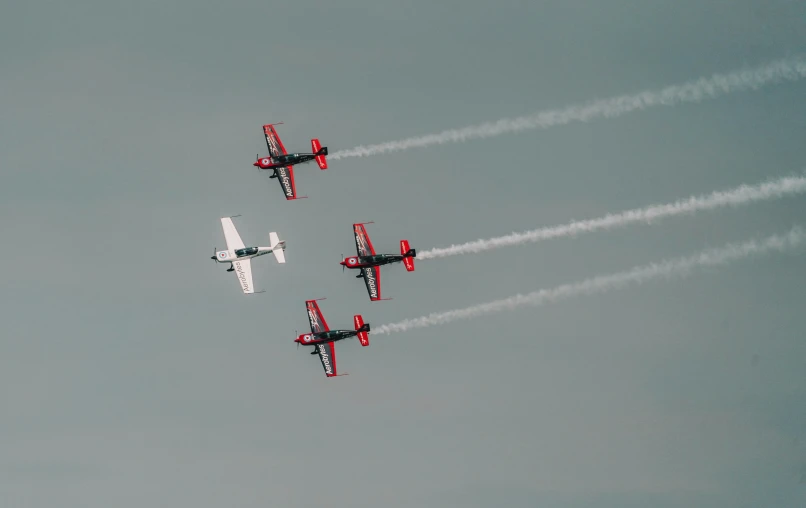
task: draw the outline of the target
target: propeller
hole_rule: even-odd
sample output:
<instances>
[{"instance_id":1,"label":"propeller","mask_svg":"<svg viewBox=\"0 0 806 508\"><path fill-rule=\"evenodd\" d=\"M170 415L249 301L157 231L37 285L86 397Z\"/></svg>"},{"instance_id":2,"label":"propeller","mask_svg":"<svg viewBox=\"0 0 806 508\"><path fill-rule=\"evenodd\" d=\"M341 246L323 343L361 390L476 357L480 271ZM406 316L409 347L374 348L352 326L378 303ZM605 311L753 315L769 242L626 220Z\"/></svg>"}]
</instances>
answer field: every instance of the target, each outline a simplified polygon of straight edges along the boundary
<instances>
[{"instance_id":1,"label":"propeller","mask_svg":"<svg viewBox=\"0 0 806 508\"><path fill-rule=\"evenodd\" d=\"M342 263L343 263L344 260L343 253L341 255ZM345 266L346 265L342 264L343 270L343 274L344 273L345 267Z\"/></svg>"},{"instance_id":2,"label":"propeller","mask_svg":"<svg viewBox=\"0 0 806 508\"><path fill-rule=\"evenodd\" d=\"M212 257L211 255L211 259L215 260L217 259L216 257L217 247L214 247L214 253Z\"/></svg>"},{"instance_id":3,"label":"propeller","mask_svg":"<svg viewBox=\"0 0 806 508\"><path fill-rule=\"evenodd\" d=\"M259 154L260 153L256 154L256 162L258 162L260 158L259 159ZM256 166L256 168L258 172L259 173L260 173L260 169L261 169L258 164L258 166Z\"/></svg>"},{"instance_id":4,"label":"propeller","mask_svg":"<svg viewBox=\"0 0 806 508\"><path fill-rule=\"evenodd\" d=\"M298 337L298 334L296 328L295 331L295 337ZM298 341L297 343L297 349L298 349L300 344L299 343Z\"/></svg>"}]
</instances>

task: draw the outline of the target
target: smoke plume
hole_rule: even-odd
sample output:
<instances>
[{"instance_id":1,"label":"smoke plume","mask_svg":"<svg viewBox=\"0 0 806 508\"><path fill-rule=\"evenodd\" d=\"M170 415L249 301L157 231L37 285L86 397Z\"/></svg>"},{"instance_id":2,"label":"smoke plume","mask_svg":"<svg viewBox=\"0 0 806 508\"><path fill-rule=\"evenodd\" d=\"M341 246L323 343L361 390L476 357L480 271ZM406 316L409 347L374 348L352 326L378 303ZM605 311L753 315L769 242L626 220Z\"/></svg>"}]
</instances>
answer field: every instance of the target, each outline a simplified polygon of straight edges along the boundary
<instances>
[{"instance_id":1,"label":"smoke plume","mask_svg":"<svg viewBox=\"0 0 806 508\"><path fill-rule=\"evenodd\" d=\"M593 219L572 222L563 225L548 227L487 239L483 239L443 248L436 248L418 253L417 260L433 259L463 254L476 253L492 249L538 242L543 240L566 237L573 237L580 234L617 228L636 223L647 223L664 218L731 206L735 207L760 201L774 199L806 192L806 176L789 176L751 186L746 184L726 191L717 191L707 195L693 196L673 203L653 205L644 208L625 211Z\"/></svg>"},{"instance_id":2,"label":"smoke plume","mask_svg":"<svg viewBox=\"0 0 806 508\"><path fill-rule=\"evenodd\" d=\"M714 98L730 93L757 89L765 85L796 80L806 77L806 60L802 56L778 60L759 67L738 70L724 74L716 74L682 84L669 86L660 90L643 92L633 95L625 95L538 113L532 115L505 119L462 128L446 130L439 133L336 151L329 156L332 161L350 157L363 157L447 143L454 143L540 128L548 128L576 122L586 122L601 118L610 118L655 106L668 106Z\"/></svg>"},{"instance_id":3,"label":"smoke plume","mask_svg":"<svg viewBox=\"0 0 806 508\"><path fill-rule=\"evenodd\" d=\"M535 307L578 296L591 295L625 287L632 284L639 284L656 279L688 275L693 269L703 267L716 267L753 256L758 256L774 252L782 252L802 245L806 237L800 227L793 227L787 234L770 236L762 240L753 240L738 244L729 244L720 248L706 250L698 254L637 267L627 271L598 276L575 283L567 284L526 294L455 310L436 313L381 326L374 330L374 334L386 334L449 323L528 306Z\"/></svg>"}]
</instances>

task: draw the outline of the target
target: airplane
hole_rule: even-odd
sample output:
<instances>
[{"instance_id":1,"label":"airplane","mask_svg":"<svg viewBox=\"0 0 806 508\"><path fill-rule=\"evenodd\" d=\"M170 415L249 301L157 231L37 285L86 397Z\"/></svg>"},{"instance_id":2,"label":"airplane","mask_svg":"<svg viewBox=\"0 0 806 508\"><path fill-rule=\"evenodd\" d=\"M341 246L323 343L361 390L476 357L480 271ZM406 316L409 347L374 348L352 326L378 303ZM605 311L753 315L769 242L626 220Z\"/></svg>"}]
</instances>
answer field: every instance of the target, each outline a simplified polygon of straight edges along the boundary
<instances>
[{"instance_id":1,"label":"airplane","mask_svg":"<svg viewBox=\"0 0 806 508\"><path fill-rule=\"evenodd\" d=\"M277 178L281 185L287 200L299 199L296 192L293 170L293 165L304 163L315 160L322 171L328 168L326 158L328 154L328 147L322 147L318 139L311 139L312 153L287 153L274 126L283 123L267 124L263 126L264 133L270 155L261 159L258 153L257 160L252 164L260 169L274 170L270 178Z\"/></svg>"},{"instance_id":2,"label":"airplane","mask_svg":"<svg viewBox=\"0 0 806 508\"><path fill-rule=\"evenodd\" d=\"M312 333L299 335L294 341L297 345L314 346L314 350L310 354L318 354L327 377L333 377L347 374L338 374L336 365L335 342L356 336L363 347L369 346L369 338L370 324L364 322L361 315L354 315L354 330L330 330L317 302L322 299L306 301L306 307Z\"/></svg>"},{"instance_id":3,"label":"airplane","mask_svg":"<svg viewBox=\"0 0 806 508\"><path fill-rule=\"evenodd\" d=\"M400 255L392 254L376 254L364 226L373 222L353 224L356 247L358 255L345 258L339 265L351 269L357 269L361 272L355 278L364 278L370 300L375 301L384 300L381 296L380 273L380 266L383 265L402 261L407 271L415 271L414 260L416 256L416 249L411 249L407 240L400 240Z\"/></svg>"},{"instance_id":4,"label":"airplane","mask_svg":"<svg viewBox=\"0 0 806 508\"><path fill-rule=\"evenodd\" d=\"M228 250L218 251L214 250L214 255L210 258L220 263L231 263L228 272L235 271L244 293L249 294L255 293L253 285L251 266L251 259L270 253L273 253L278 263L286 263L284 252L286 245L285 241L280 241L276 232L269 233L270 247L245 247L235 227L231 217L222 217L221 221Z\"/></svg>"}]
</instances>

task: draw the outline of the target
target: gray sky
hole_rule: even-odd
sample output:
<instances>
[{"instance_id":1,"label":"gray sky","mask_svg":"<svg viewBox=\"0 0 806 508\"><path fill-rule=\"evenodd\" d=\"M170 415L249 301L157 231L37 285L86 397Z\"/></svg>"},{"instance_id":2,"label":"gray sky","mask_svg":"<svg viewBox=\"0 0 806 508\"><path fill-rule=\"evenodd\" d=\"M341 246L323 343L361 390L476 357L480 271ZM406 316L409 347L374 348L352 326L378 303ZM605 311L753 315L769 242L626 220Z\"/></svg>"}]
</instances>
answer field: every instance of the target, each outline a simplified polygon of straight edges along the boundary
<instances>
[{"instance_id":1,"label":"gray sky","mask_svg":"<svg viewBox=\"0 0 806 508\"><path fill-rule=\"evenodd\" d=\"M376 249L393 253L402 237L421 250L667 201L801 171L806 167L806 80L612 119L333 163L324 173L311 164L297 168L298 190L311 199L285 202L278 184L252 168L253 155L266 152L260 125L277 120L287 149L305 151L314 135L334 151L680 83L702 76L806 52L806 1L795 0L376 1L121 1L19 2L5 6L0 21L0 169L0 221L6 242L0 310L0 505L11 507L389 507L714 507L803 506L806 499L805 263L802 250L700 271L695 276L373 339L368 349L351 340L337 345L338 368L350 376L327 380L317 360L293 345L293 332L307 327L303 300L319 297L330 327L348 327L355 312L374 325L510 296L787 230L806 216L805 200L796 197L581 237L420 263L411 275L397 265L383 269L383 292L394 301L369 303L362 283L338 267L339 255L354 252L350 223L373 220L369 231ZM267 293L246 298L232 275L208 258L224 241L218 218L233 213L245 243L266 244L271 230L289 242L285 267L266 257L254 262L255 285Z\"/></svg>"}]
</instances>

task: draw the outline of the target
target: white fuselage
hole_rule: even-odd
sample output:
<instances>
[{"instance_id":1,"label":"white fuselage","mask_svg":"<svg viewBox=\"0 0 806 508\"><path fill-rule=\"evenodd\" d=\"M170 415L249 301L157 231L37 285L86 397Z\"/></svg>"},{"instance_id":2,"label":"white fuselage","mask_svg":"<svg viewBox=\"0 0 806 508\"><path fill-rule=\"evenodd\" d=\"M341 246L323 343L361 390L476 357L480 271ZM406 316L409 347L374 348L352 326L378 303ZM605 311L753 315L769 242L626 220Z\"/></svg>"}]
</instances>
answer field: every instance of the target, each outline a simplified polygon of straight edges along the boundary
<instances>
[{"instance_id":1,"label":"white fuselage","mask_svg":"<svg viewBox=\"0 0 806 508\"><path fill-rule=\"evenodd\" d=\"M231 263L264 255L271 253L275 249L265 246L259 247L246 247L242 249L216 251L216 261L220 263ZM284 242L282 242L275 247L278 248L282 248Z\"/></svg>"}]
</instances>

